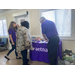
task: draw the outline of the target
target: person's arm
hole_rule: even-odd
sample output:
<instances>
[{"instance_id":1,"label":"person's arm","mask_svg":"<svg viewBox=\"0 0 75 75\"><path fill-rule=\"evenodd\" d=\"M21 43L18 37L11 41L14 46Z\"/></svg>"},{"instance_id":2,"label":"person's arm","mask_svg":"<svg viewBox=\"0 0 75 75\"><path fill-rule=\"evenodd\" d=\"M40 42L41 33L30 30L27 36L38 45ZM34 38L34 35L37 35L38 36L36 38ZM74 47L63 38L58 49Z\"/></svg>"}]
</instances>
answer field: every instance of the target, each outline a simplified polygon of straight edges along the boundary
<instances>
[{"instance_id":1,"label":"person's arm","mask_svg":"<svg viewBox=\"0 0 75 75\"><path fill-rule=\"evenodd\" d=\"M21 40L17 38L21 37L19 35L20 32L18 28L16 35L17 35L16 42L16 52L19 53L20 53L19 44L20 46L19 40Z\"/></svg>"},{"instance_id":2,"label":"person's arm","mask_svg":"<svg viewBox=\"0 0 75 75\"><path fill-rule=\"evenodd\" d=\"M12 40L12 35L9 35L10 39L12 43L12 45L14 45L13 38Z\"/></svg>"},{"instance_id":3,"label":"person's arm","mask_svg":"<svg viewBox=\"0 0 75 75\"><path fill-rule=\"evenodd\" d=\"M42 35L44 39L44 40L48 42L48 39L45 34L46 34L46 27L43 23L41 26L42 30Z\"/></svg>"},{"instance_id":4,"label":"person's arm","mask_svg":"<svg viewBox=\"0 0 75 75\"><path fill-rule=\"evenodd\" d=\"M13 35L12 29L9 29L8 34L9 32L9 37L10 39L12 44L14 45L14 42L12 38L12 33Z\"/></svg>"},{"instance_id":5,"label":"person's arm","mask_svg":"<svg viewBox=\"0 0 75 75\"><path fill-rule=\"evenodd\" d=\"M49 41L45 34L42 34L44 39L48 42Z\"/></svg>"}]
</instances>

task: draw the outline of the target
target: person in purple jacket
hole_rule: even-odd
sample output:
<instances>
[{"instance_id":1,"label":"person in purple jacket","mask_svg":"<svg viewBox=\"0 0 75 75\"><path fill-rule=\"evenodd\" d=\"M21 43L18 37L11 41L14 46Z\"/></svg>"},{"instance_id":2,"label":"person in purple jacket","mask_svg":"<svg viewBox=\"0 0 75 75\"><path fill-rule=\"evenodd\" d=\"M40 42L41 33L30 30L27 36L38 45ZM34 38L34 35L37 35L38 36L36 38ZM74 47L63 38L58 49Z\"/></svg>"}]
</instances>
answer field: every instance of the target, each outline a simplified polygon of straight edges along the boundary
<instances>
[{"instance_id":1,"label":"person in purple jacket","mask_svg":"<svg viewBox=\"0 0 75 75\"><path fill-rule=\"evenodd\" d=\"M47 47L48 49L48 53L49 57L50 65L55 65L56 64L57 56L57 51L60 39L59 38L57 30L54 22L46 19L43 17L40 18L40 19L42 31L42 34L44 38L48 43Z\"/></svg>"},{"instance_id":2,"label":"person in purple jacket","mask_svg":"<svg viewBox=\"0 0 75 75\"><path fill-rule=\"evenodd\" d=\"M8 54L4 57L9 60L11 59L8 57L10 53L14 50L15 50L16 59L21 59L21 57L19 57L17 52L16 51L16 24L13 20L10 24L8 31L9 35L10 42L12 46L12 49L7 53Z\"/></svg>"}]
</instances>

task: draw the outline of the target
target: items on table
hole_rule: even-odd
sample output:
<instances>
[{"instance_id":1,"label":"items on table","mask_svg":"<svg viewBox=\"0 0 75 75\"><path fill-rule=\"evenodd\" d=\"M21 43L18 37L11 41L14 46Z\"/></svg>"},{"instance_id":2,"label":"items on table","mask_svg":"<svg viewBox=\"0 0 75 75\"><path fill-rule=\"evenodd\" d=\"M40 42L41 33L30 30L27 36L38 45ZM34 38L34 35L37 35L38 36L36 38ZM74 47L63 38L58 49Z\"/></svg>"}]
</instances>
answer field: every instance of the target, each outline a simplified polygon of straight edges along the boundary
<instances>
[{"instance_id":1,"label":"items on table","mask_svg":"<svg viewBox=\"0 0 75 75\"><path fill-rule=\"evenodd\" d=\"M42 39L40 38L42 37L32 37L32 42L38 43L36 42L41 43L45 43L47 42Z\"/></svg>"},{"instance_id":2,"label":"items on table","mask_svg":"<svg viewBox=\"0 0 75 75\"><path fill-rule=\"evenodd\" d=\"M35 42L35 37L32 37L32 42Z\"/></svg>"}]
</instances>

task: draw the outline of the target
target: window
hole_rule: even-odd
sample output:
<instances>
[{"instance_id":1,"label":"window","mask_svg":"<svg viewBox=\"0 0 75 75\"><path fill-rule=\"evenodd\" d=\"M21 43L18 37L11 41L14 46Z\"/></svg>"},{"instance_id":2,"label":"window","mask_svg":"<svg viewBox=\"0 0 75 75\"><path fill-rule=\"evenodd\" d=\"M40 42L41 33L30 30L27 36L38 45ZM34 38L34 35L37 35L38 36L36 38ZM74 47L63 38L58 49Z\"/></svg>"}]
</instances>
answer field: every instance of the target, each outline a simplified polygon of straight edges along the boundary
<instances>
[{"instance_id":1,"label":"window","mask_svg":"<svg viewBox=\"0 0 75 75\"><path fill-rule=\"evenodd\" d=\"M56 25L57 30L60 37L71 37L71 9L61 9L57 10L47 10L49 11L45 10L47 11L42 11L41 15L42 13L41 17L42 16L49 20L53 21Z\"/></svg>"},{"instance_id":2,"label":"window","mask_svg":"<svg viewBox=\"0 0 75 75\"><path fill-rule=\"evenodd\" d=\"M0 36L8 36L7 30L6 19L0 19Z\"/></svg>"}]
</instances>

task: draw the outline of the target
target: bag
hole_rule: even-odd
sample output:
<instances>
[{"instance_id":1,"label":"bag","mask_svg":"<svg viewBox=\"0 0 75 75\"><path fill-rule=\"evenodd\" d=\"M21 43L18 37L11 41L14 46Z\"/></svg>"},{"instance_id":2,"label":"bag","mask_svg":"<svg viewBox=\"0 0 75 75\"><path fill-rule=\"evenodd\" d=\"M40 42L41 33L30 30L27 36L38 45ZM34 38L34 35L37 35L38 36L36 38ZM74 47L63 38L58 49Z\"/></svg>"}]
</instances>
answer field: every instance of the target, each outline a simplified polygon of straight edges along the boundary
<instances>
[{"instance_id":1,"label":"bag","mask_svg":"<svg viewBox=\"0 0 75 75\"><path fill-rule=\"evenodd\" d=\"M59 57L58 56L58 61L57 65L65 65L65 63L62 59L61 61Z\"/></svg>"},{"instance_id":2,"label":"bag","mask_svg":"<svg viewBox=\"0 0 75 75\"><path fill-rule=\"evenodd\" d=\"M63 53L64 57L66 55L72 56L72 50L68 50L66 49Z\"/></svg>"}]
</instances>

